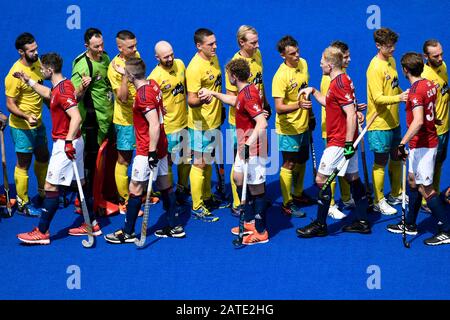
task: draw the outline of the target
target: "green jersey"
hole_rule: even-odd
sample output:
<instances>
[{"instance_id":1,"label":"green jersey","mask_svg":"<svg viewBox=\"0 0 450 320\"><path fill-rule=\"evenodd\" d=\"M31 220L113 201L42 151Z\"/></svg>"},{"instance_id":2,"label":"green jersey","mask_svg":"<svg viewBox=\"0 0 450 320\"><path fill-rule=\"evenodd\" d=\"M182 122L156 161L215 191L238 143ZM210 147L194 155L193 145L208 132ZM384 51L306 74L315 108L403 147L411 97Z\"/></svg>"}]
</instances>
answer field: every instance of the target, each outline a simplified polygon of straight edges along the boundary
<instances>
[{"instance_id":1,"label":"green jersey","mask_svg":"<svg viewBox=\"0 0 450 320\"><path fill-rule=\"evenodd\" d=\"M72 76L71 80L76 89L81 85L83 75L92 77L91 82L83 98L78 103L78 107L83 120L82 130L85 134L87 127L95 125L94 121L96 121L98 128L98 144L100 145L106 137L112 122L114 106L113 101L113 94L110 82L107 76L107 72L110 61L108 54L104 53L100 61L93 60L87 57L86 51L73 60L72 68Z\"/></svg>"}]
</instances>

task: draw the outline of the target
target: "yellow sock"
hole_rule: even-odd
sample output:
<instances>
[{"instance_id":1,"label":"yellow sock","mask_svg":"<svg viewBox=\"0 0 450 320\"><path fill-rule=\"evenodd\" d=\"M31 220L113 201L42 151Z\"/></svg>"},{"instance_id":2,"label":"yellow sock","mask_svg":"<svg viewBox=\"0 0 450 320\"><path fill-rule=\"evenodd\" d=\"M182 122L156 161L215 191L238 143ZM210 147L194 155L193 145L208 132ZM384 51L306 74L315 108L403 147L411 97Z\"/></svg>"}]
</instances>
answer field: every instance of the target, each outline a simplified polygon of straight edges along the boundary
<instances>
[{"instance_id":1,"label":"yellow sock","mask_svg":"<svg viewBox=\"0 0 450 320\"><path fill-rule=\"evenodd\" d=\"M38 191L39 195L43 198L45 197L45 181L47 173L48 163L48 162L43 163L43 162L34 161L34 170L37 180L38 187Z\"/></svg>"},{"instance_id":2,"label":"yellow sock","mask_svg":"<svg viewBox=\"0 0 450 320\"><path fill-rule=\"evenodd\" d=\"M439 193L440 193L440 180L442 169L442 163L440 162L436 162L435 165L435 169L433 179L433 186L436 192Z\"/></svg>"},{"instance_id":3,"label":"yellow sock","mask_svg":"<svg viewBox=\"0 0 450 320\"><path fill-rule=\"evenodd\" d=\"M349 201L351 197L350 185L349 184L343 177L338 177L339 181L340 190L341 196L342 201Z\"/></svg>"},{"instance_id":4,"label":"yellow sock","mask_svg":"<svg viewBox=\"0 0 450 320\"><path fill-rule=\"evenodd\" d=\"M401 161L394 161L390 160L388 165L389 175L391 186L391 195L395 197L401 196L402 192L402 165Z\"/></svg>"},{"instance_id":5,"label":"yellow sock","mask_svg":"<svg viewBox=\"0 0 450 320\"><path fill-rule=\"evenodd\" d=\"M193 209L195 210L199 208L203 203L202 198L203 183L205 178L204 177L204 170L193 165L190 171L190 178L191 192L193 205Z\"/></svg>"},{"instance_id":6,"label":"yellow sock","mask_svg":"<svg viewBox=\"0 0 450 320\"><path fill-rule=\"evenodd\" d=\"M331 191L331 199L330 206L334 206L336 204L335 199L335 195L336 187L337 183L335 178L330 185Z\"/></svg>"},{"instance_id":7,"label":"yellow sock","mask_svg":"<svg viewBox=\"0 0 450 320\"><path fill-rule=\"evenodd\" d=\"M211 193L211 189L212 169L212 165L206 165L205 169L203 172L204 177L203 190L203 199L210 199L212 195Z\"/></svg>"},{"instance_id":8,"label":"yellow sock","mask_svg":"<svg viewBox=\"0 0 450 320\"><path fill-rule=\"evenodd\" d=\"M191 164L189 163L181 163L177 166L178 178L178 184L182 185L183 186L187 189L188 189L188 181L191 168Z\"/></svg>"},{"instance_id":9,"label":"yellow sock","mask_svg":"<svg viewBox=\"0 0 450 320\"><path fill-rule=\"evenodd\" d=\"M232 193L233 197L233 207L236 208L240 205L240 201L239 196L237 191L237 187L234 181L233 174L234 176L234 166L233 164L231 171L230 177Z\"/></svg>"},{"instance_id":10,"label":"yellow sock","mask_svg":"<svg viewBox=\"0 0 450 320\"><path fill-rule=\"evenodd\" d=\"M116 161L115 172L115 179L118 192L120 197L124 199L124 200L128 200L129 196L128 191L129 186L128 177L128 166L120 163Z\"/></svg>"},{"instance_id":11,"label":"yellow sock","mask_svg":"<svg viewBox=\"0 0 450 320\"><path fill-rule=\"evenodd\" d=\"M373 172L373 178L374 198L374 203L378 203L383 197L384 199L384 185L385 167L377 164L374 164L372 174Z\"/></svg>"},{"instance_id":12,"label":"yellow sock","mask_svg":"<svg viewBox=\"0 0 450 320\"><path fill-rule=\"evenodd\" d=\"M283 204L285 205L290 202L292 201L291 188L292 190L292 183L293 171L285 168L281 166L280 173L280 183L281 191L283 199Z\"/></svg>"},{"instance_id":13,"label":"yellow sock","mask_svg":"<svg viewBox=\"0 0 450 320\"><path fill-rule=\"evenodd\" d=\"M14 173L14 177L16 188L17 196L25 203L29 202L28 191L28 184L29 178L27 170L19 168L16 165Z\"/></svg>"},{"instance_id":14,"label":"yellow sock","mask_svg":"<svg viewBox=\"0 0 450 320\"><path fill-rule=\"evenodd\" d=\"M173 185L173 176L172 165L169 164L168 169L168 177L171 185Z\"/></svg>"},{"instance_id":15,"label":"yellow sock","mask_svg":"<svg viewBox=\"0 0 450 320\"><path fill-rule=\"evenodd\" d=\"M302 193L304 188L304 177L306 168L306 164L305 163L301 164L296 163L293 171L294 187L293 194L296 196L301 196Z\"/></svg>"}]
</instances>

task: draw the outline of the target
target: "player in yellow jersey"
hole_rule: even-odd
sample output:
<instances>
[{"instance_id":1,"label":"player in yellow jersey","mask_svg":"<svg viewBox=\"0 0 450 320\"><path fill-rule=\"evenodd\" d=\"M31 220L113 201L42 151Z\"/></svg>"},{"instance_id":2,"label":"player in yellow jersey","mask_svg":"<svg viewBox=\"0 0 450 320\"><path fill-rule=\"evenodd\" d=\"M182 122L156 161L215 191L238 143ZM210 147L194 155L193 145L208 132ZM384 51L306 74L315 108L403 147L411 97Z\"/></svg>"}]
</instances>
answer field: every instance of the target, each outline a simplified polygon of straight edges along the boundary
<instances>
[{"instance_id":1,"label":"player in yellow jersey","mask_svg":"<svg viewBox=\"0 0 450 320\"><path fill-rule=\"evenodd\" d=\"M239 27L237 34L237 40L240 50L233 56L232 60L238 59L238 58L246 60L249 64L250 68L250 76L247 82L252 83L256 86L260 93L265 111L266 119L268 119L271 113L271 108L267 100L263 79L263 67L261 53L259 49L259 40L257 31L253 26L243 25ZM235 114L235 106L230 106L228 114L229 128L233 138L233 143L234 153L236 156L237 144ZM239 216L238 208L240 204L240 200L237 193L237 189L233 179L234 165L233 165L230 178L233 196L233 203L231 207L232 215ZM226 94L237 96L238 91L236 86L231 84L227 73L225 74L226 84Z\"/></svg>"},{"instance_id":2,"label":"player in yellow jersey","mask_svg":"<svg viewBox=\"0 0 450 320\"><path fill-rule=\"evenodd\" d=\"M300 107L302 102L298 100L298 94L301 89L308 87L309 76L307 62L299 56L299 51L298 42L291 36L286 36L278 41L277 48L284 61L280 66L273 78L272 87L272 95L275 101L276 117L276 131L278 135L279 150L282 152L283 161L283 165L280 171L280 183L283 200L282 211L285 215L300 217L304 217L305 213L299 209L293 200L296 198L302 202L308 201L303 194L303 185L306 163L309 157L309 128L315 127L315 119L312 110L309 112Z\"/></svg>"},{"instance_id":3,"label":"player in yellow jersey","mask_svg":"<svg viewBox=\"0 0 450 320\"><path fill-rule=\"evenodd\" d=\"M118 158L115 167L115 180L120 199L119 202L119 211L122 215L126 213L126 204L129 197L128 192L128 168L131 162L135 145L135 140L132 113L132 109L136 90L124 74L125 61L131 58L139 57L137 50L137 42L136 37L131 31L125 30L120 30L116 36L116 41L119 52L117 56L113 58L108 68L107 75L115 96L113 120L116 135Z\"/></svg>"},{"instance_id":4,"label":"player in yellow jersey","mask_svg":"<svg viewBox=\"0 0 450 320\"><path fill-rule=\"evenodd\" d=\"M374 39L377 50L377 54L371 61L366 73L367 81L367 114L366 116L369 120L376 112L378 116L368 130L368 139L370 150L374 152L373 180L374 196L374 211L387 215L396 214L397 210L391 206L401 203L401 161L395 160L394 152L401 139L401 133L399 117L399 103L407 100L408 90L404 92L400 89L395 60L392 56L399 36L393 31L387 28L382 28L374 31ZM388 163L391 191L387 201L385 198L384 193L384 186L385 168Z\"/></svg>"},{"instance_id":5,"label":"player in yellow jersey","mask_svg":"<svg viewBox=\"0 0 450 320\"><path fill-rule=\"evenodd\" d=\"M214 216L210 211L212 208L227 207L228 203L222 203L212 195L211 190L212 163L214 159L215 149L222 148L220 127L222 120L222 102L216 98L210 95L206 98L201 99L198 94L201 89L205 88L214 91L221 92L222 84L222 75L218 59L216 55L217 44L215 34L210 30L201 27L194 33L194 42L198 51L190 62L186 70L186 79L188 95L188 126L190 134L191 147L194 155L193 164L191 168L190 177L192 200L192 217L205 221L217 221L218 217Z\"/></svg>"},{"instance_id":6,"label":"player in yellow jersey","mask_svg":"<svg viewBox=\"0 0 450 320\"><path fill-rule=\"evenodd\" d=\"M350 192L350 186L346 180L342 177L338 177L342 202L345 209L349 209L354 208L355 204ZM346 215L340 211L338 206L335 201L336 180L334 180L331 185L331 191L332 195L331 202L328 214L331 217L335 219L343 219ZM349 48L347 44L341 41L335 41L329 46L337 48L342 52L343 56L343 71L345 72L351 60L350 56L350 52ZM330 79L329 75L323 75L321 81L320 87L320 91L324 97L327 93L330 85ZM325 106L322 106L321 111L321 122L322 136L326 146L326 141L327 137L326 132L326 117Z\"/></svg>"},{"instance_id":7,"label":"player in yellow jersey","mask_svg":"<svg viewBox=\"0 0 450 320\"><path fill-rule=\"evenodd\" d=\"M23 33L16 38L15 46L20 56L19 60L13 65L5 79L5 89L6 101L8 110L11 114L9 118L9 123L17 157L17 161L14 174L17 193L18 211L27 215L36 216L40 216L40 210L32 206L28 196L28 170L31 164L33 154L35 155L34 170L37 178L39 195L38 199L42 202L45 197L44 187L49 157L49 153L47 144L46 129L41 119L42 115L42 107L43 99L29 86L38 82L43 84L43 77L41 71L41 65L38 58L37 45L33 36L29 33ZM30 79L28 85L12 75L16 72L24 72Z\"/></svg>"},{"instance_id":8,"label":"player in yellow jersey","mask_svg":"<svg viewBox=\"0 0 450 320\"><path fill-rule=\"evenodd\" d=\"M189 133L187 129L187 115L186 88L185 65L181 59L175 59L173 49L170 43L166 41L159 41L155 46L155 54L158 64L152 71L148 78L156 81L159 85L163 95L163 103L165 111L164 120L164 126L168 141L169 163L169 178L173 182L172 171L172 163L177 164L178 183L176 192L177 202L180 204L185 204L189 194L189 176L191 165L191 152L189 140Z\"/></svg>"},{"instance_id":9,"label":"player in yellow jersey","mask_svg":"<svg viewBox=\"0 0 450 320\"><path fill-rule=\"evenodd\" d=\"M424 70L421 76L431 81L436 85L438 89L436 103L436 118L438 121L436 125L439 142L435 165L433 181L434 188L438 193L440 189L440 180L443 163L447 157L447 153L449 136L449 103L448 74L446 65L443 59L443 51L442 46L438 40L430 39L423 44L423 51L424 57L427 61L424 67ZM424 200L422 202L422 208L426 211L430 212Z\"/></svg>"}]
</instances>

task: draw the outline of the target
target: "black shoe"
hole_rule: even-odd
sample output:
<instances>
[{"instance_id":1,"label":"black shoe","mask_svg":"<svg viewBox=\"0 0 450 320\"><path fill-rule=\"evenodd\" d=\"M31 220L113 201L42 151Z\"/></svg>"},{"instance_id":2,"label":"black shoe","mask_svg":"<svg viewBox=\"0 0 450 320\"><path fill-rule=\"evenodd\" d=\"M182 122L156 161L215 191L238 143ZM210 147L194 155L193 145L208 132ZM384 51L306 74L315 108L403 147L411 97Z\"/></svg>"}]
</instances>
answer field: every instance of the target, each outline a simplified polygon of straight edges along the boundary
<instances>
[{"instance_id":1,"label":"black shoe","mask_svg":"<svg viewBox=\"0 0 450 320\"><path fill-rule=\"evenodd\" d=\"M443 231L438 233L432 237L428 239L424 240L424 244L432 246L444 244L450 244L450 232L445 232Z\"/></svg>"},{"instance_id":2,"label":"black shoe","mask_svg":"<svg viewBox=\"0 0 450 320\"><path fill-rule=\"evenodd\" d=\"M401 222L397 224L391 224L387 226L387 230L390 232L398 234L402 234L403 232L403 225ZM418 234L417 226L414 224L407 224L405 230L405 232L406 234L414 236Z\"/></svg>"},{"instance_id":3,"label":"black shoe","mask_svg":"<svg viewBox=\"0 0 450 320\"><path fill-rule=\"evenodd\" d=\"M218 198L214 195L212 195L210 199L204 200L204 203L206 207L209 211L212 211L218 209L222 209L230 207L231 203L227 200L223 200Z\"/></svg>"},{"instance_id":4,"label":"black shoe","mask_svg":"<svg viewBox=\"0 0 450 320\"><path fill-rule=\"evenodd\" d=\"M368 221L360 220L354 220L352 224L345 226L342 229L343 232L348 232L365 234L369 234L371 233L371 229L369 224Z\"/></svg>"},{"instance_id":5,"label":"black shoe","mask_svg":"<svg viewBox=\"0 0 450 320\"><path fill-rule=\"evenodd\" d=\"M125 233L121 228L113 233L108 234L104 236L104 238L107 242L117 244L130 243L134 243L136 238L136 237L135 233L129 234Z\"/></svg>"},{"instance_id":6,"label":"black shoe","mask_svg":"<svg viewBox=\"0 0 450 320\"><path fill-rule=\"evenodd\" d=\"M181 238L185 237L185 232L182 226L180 225L173 227L167 226L162 229L155 231L155 236L165 238L170 237L177 238Z\"/></svg>"},{"instance_id":7,"label":"black shoe","mask_svg":"<svg viewBox=\"0 0 450 320\"><path fill-rule=\"evenodd\" d=\"M296 230L297 236L304 238L321 237L326 236L328 235L327 226L326 224L321 224L321 223L317 221L313 221L312 223L302 228L299 228Z\"/></svg>"}]
</instances>

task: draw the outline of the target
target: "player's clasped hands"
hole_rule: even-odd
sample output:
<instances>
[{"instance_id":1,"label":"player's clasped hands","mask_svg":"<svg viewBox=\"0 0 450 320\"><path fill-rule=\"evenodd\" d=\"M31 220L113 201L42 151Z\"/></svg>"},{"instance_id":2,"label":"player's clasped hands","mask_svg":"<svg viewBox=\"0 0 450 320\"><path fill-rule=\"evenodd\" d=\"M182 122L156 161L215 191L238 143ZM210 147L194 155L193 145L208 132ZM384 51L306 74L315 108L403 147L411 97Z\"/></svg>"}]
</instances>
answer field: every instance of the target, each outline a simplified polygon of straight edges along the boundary
<instances>
[{"instance_id":1,"label":"player's clasped hands","mask_svg":"<svg viewBox=\"0 0 450 320\"><path fill-rule=\"evenodd\" d=\"M198 93L198 97L202 102L203 103L209 104L212 100L212 95L211 91L205 88L202 88Z\"/></svg>"},{"instance_id":2,"label":"player's clasped hands","mask_svg":"<svg viewBox=\"0 0 450 320\"><path fill-rule=\"evenodd\" d=\"M14 77L21 80L25 83L29 83L28 82L30 78L27 74L24 73L24 71L18 71L13 73L13 77Z\"/></svg>"}]
</instances>

